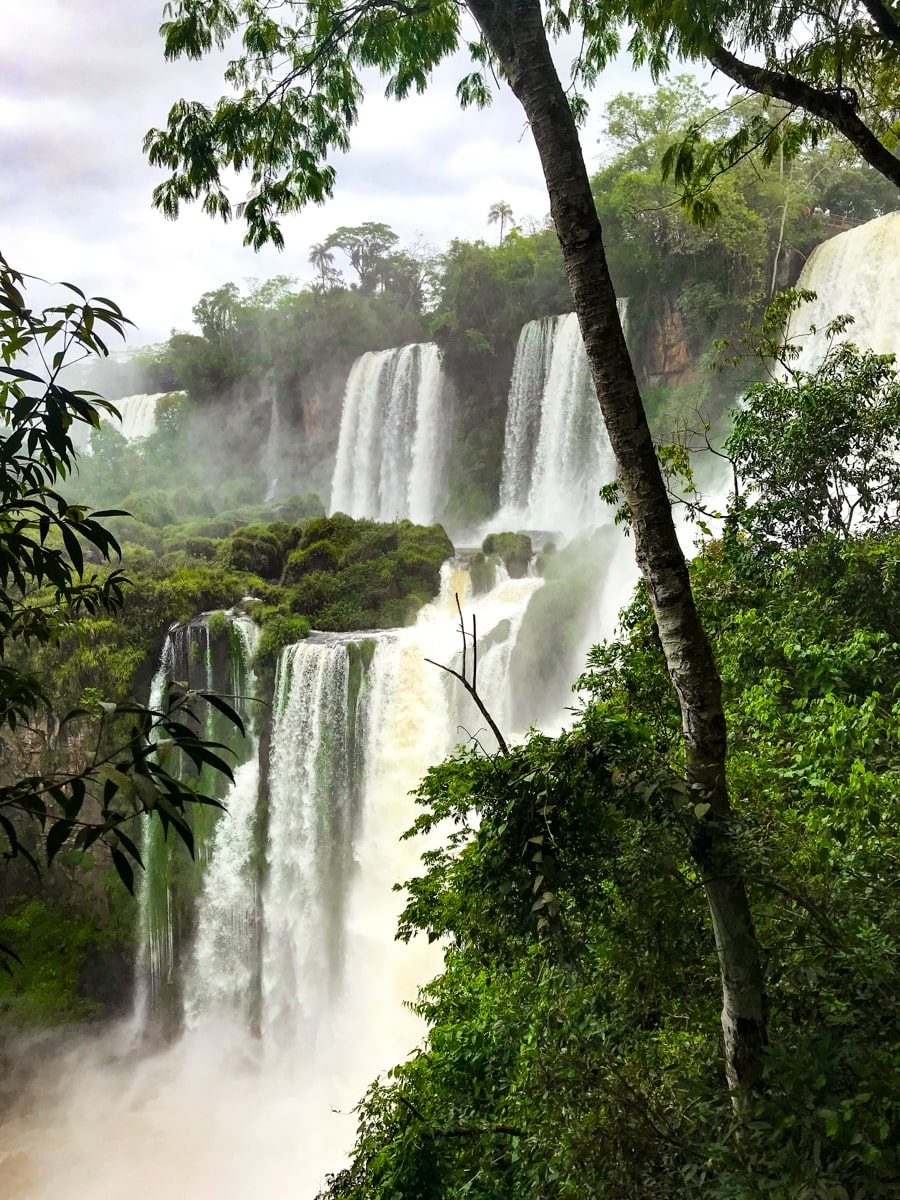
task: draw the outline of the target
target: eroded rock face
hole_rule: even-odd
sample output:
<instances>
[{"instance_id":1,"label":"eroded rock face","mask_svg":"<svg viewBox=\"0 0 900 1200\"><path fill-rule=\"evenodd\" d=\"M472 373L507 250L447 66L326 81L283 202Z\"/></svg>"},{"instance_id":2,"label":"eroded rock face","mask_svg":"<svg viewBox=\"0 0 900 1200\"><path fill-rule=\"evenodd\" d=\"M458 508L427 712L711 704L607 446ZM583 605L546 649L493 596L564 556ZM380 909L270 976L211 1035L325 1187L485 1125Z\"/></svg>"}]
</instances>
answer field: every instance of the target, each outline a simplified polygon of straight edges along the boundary
<instances>
[{"instance_id":1,"label":"eroded rock face","mask_svg":"<svg viewBox=\"0 0 900 1200\"><path fill-rule=\"evenodd\" d=\"M693 378L695 370L691 336L679 311L675 308L667 295L661 295L658 312L649 322L641 350L643 372L648 383L672 385L687 382Z\"/></svg>"}]
</instances>

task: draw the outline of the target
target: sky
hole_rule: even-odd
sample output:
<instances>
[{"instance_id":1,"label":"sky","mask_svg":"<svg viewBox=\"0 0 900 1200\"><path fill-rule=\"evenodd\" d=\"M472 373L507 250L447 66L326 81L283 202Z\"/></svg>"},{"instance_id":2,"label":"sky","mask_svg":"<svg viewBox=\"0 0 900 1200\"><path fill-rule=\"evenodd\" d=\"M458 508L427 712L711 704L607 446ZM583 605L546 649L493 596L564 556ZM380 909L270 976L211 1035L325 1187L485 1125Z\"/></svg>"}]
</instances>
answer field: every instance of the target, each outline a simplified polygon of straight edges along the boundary
<instances>
[{"instance_id":1,"label":"sky","mask_svg":"<svg viewBox=\"0 0 900 1200\"><path fill-rule=\"evenodd\" d=\"M173 328L190 329L192 307L202 293L230 280L239 284L281 273L311 281L308 248L338 226L379 220L392 226L405 244L420 238L441 250L453 238L496 237L485 216L493 201L507 200L517 218L543 218L549 208L534 145L517 101L504 87L488 110L461 112L454 96L457 81L468 69L464 56L441 65L427 93L399 103L385 98L377 78L367 93L349 153L336 159L337 181L332 200L284 220L285 251L244 248L242 223L223 224L189 205L173 223L151 208L151 191L164 174L147 164L140 145L150 126L164 126L170 104L182 97L213 101L223 92L221 57L199 63L165 63L158 31L163 0L32 0L4 12L0 72L0 251L19 269L50 279L68 279L90 293L113 297L136 324L129 346L163 341ZM651 82L622 59L609 68L592 98L592 113L581 136L589 168L597 164L603 104L619 91L649 91ZM565 68L570 57L563 46L558 57Z\"/></svg>"}]
</instances>

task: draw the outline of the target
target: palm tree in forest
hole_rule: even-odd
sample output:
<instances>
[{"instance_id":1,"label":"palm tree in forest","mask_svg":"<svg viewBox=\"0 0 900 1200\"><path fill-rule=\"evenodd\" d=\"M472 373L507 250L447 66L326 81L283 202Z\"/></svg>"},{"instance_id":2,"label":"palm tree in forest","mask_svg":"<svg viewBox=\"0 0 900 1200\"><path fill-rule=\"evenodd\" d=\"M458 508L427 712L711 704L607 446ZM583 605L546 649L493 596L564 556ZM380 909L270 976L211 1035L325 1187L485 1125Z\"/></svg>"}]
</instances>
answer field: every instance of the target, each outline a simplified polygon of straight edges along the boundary
<instances>
[{"instance_id":1,"label":"palm tree in forest","mask_svg":"<svg viewBox=\"0 0 900 1200\"><path fill-rule=\"evenodd\" d=\"M333 274L334 254L325 243L317 243L310 248L309 261L320 274L320 280L319 285L324 292Z\"/></svg>"},{"instance_id":2,"label":"palm tree in forest","mask_svg":"<svg viewBox=\"0 0 900 1200\"><path fill-rule=\"evenodd\" d=\"M488 214L488 224L492 225L499 223L500 227L499 238L498 244L503 242L507 223L512 223L513 213L510 205L504 201L500 201L491 205Z\"/></svg>"}]
</instances>

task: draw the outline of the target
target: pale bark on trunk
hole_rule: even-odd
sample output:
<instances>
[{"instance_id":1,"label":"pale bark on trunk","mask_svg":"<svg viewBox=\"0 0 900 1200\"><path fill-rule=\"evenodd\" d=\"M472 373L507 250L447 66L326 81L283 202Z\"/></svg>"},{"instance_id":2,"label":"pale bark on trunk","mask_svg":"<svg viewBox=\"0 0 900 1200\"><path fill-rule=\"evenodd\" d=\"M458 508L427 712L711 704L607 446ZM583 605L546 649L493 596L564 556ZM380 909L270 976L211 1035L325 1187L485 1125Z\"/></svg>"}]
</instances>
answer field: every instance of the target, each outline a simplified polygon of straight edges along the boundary
<instances>
[{"instance_id":1,"label":"pale bark on trunk","mask_svg":"<svg viewBox=\"0 0 900 1200\"><path fill-rule=\"evenodd\" d=\"M570 286L603 416L631 517L637 561L646 582L670 676L679 701L683 724L686 778L697 803L710 806L696 824L691 851L702 877L711 912L721 972L723 999L722 1023L727 1078L731 1086L753 1089L761 1087L766 1028L765 1001L759 951L741 870L731 840L732 817L725 776L726 736L720 680L710 645L697 613L688 575L619 317L602 243L601 233L576 126L549 51L539 0L467 0L469 8L485 36L507 81L523 106L537 145Z\"/></svg>"}]
</instances>

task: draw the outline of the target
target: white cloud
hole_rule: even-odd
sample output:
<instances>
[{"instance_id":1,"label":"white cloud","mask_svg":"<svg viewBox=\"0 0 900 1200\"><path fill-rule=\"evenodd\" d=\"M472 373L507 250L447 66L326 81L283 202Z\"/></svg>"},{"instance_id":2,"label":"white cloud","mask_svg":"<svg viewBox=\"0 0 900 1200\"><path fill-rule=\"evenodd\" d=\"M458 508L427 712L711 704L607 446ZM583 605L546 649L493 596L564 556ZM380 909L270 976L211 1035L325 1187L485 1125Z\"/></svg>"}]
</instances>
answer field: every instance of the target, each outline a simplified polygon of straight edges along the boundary
<instances>
[{"instance_id":1,"label":"white cloud","mask_svg":"<svg viewBox=\"0 0 900 1200\"><path fill-rule=\"evenodd\" d=\"M211 100L221 92L221 59L199 63L165 63L158 33L160 0L94 0L85 6L65 0L45 0L4 15L4 39L0 49L0 204L3 253L19 267L44 276L71 279L90 291L112 296L140 326L134 343L163 339L173 326L188 328L191 308L201 293L225 281L283 273L309 278L308 247L339 225L371 220L388 222L406 242L418 235L441 247L453 237L487 237L486 210L492 201L506 199L517 215L539 217L549 210L537 156L517 101L503 88L488 111L459 111L454 86L467 67L463 57L441 65L428 92L399 104L386 99L377 80L364 102L350 153L335 162L338 174L334 199L285 221L286 253L267 250L258 255L242 246L243 227L214 222L194 208L171 224L150 208L150 192L160 176L143 160L141 138L151 125L162 125L171 102L182 96ZM604 99L622 89L648 86L622 63L608 72L601 91ZM593 159L596 121L584 138L587 157Z\"/></svg>"}]
</instances>

